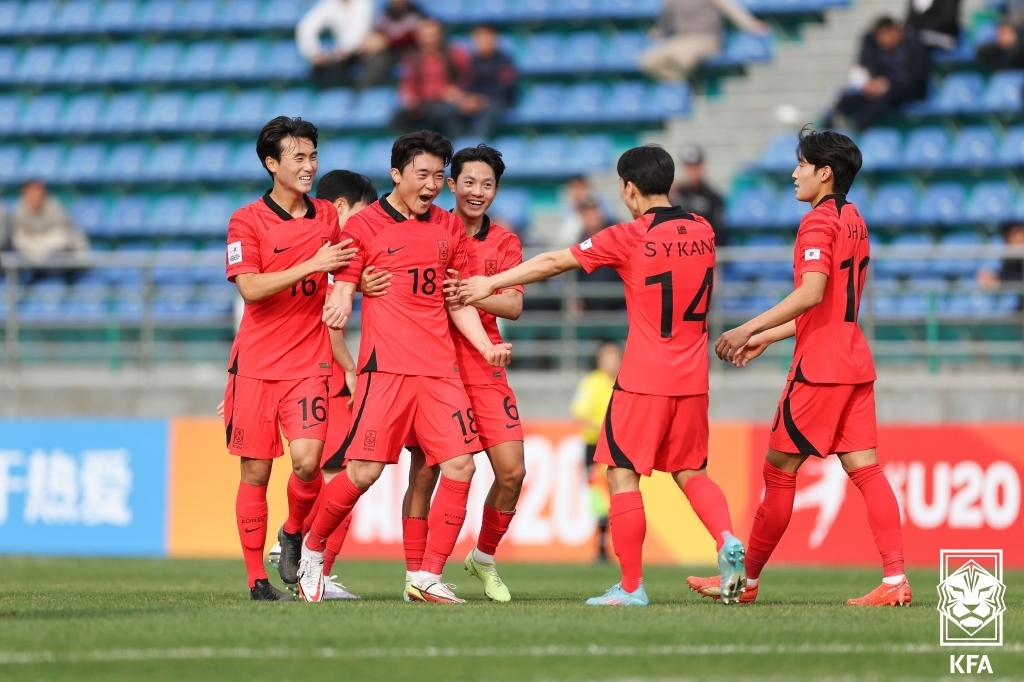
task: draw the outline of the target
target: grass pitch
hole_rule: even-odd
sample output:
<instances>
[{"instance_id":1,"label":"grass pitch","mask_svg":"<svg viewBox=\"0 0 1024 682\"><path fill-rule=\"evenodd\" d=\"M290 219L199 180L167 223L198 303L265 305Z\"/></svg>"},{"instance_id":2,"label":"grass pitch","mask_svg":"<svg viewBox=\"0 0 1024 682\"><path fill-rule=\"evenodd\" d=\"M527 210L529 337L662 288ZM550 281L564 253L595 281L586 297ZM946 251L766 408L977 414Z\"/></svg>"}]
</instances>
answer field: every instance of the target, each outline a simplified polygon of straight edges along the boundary
<instances>
[{"instance_id":1,"label":"grass pitch","mask_svg":"<svg viewBox=\"0 0 1024 682\"><path fill-rule=\"evenodd\" d=\"M392 563L338 563L335 571L348 587L365 598L359 602L273 604L248 602L241 561L104 560L0 558L0 680L243 680L250 682L281 680L551 680L800 679L934 679L949 675L949 649L938 647L937 570L911 572L915 601L911 608L860 609L844 606L844 599L864 593L878 584L878 571L769 568L764 574L758 604L725 608L686 590L685 576L710 569L649 567L644 578L653 604L645 609L599 609L583 606L584 599L601 593L618 578L615 566L504 565L500 568L515 600L506 606L486 602L478 583L454 561L446 576L470 602L461 607L402 602L403 566ZM988 679L1024 678L1024 572L1006 573L1005 647L998 649L958 649L956 654L988 654L995 674Z\"/></svg>"}]
</instances>

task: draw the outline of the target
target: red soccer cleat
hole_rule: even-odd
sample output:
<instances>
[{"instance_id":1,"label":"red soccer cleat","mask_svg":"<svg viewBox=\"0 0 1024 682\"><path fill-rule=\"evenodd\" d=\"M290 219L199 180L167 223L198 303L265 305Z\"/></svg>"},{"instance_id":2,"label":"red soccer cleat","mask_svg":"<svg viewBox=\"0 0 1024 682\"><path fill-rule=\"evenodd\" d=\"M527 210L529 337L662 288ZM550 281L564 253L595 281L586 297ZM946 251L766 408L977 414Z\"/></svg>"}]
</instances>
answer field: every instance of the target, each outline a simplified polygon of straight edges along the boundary
<instances>
[{"instance_id":1,"label":"red soccer cleat","mask_svg":"<svg viewBox=\"0 0 1024 682\"><path fill-rule=\"evenodd\" d=\"M716 601L720 599L720 576L704 577L698 577L692 576L687 578L686 582L691 590L697 592L703 597L709 597ZM757 598L758 585L745 587L743 594L739 597L739 603L753 603Z\"/></svg>"},{"instance_id":2,"label":"red soccer cleat","mask_svg":"<svg viewBox=\"0 0 1024 682\"><path fill-rule=\"evenodd\" d=\"M904 578L901 582L895 585L882 584L863 597L850 599L845 603L855 606L910 606L912 599L912 592L908 581Z\"/></svg>"}]
</instances>

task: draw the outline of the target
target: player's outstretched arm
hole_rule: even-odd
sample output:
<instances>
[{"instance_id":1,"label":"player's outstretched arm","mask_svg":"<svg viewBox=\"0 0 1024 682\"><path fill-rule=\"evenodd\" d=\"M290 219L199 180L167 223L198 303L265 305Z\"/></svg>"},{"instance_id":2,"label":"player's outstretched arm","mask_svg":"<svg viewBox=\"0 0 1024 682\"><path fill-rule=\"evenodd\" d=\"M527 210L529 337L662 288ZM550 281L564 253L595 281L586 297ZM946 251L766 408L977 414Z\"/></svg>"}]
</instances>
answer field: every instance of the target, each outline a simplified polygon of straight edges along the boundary
<instances>
[{"instance_id":1,"label":"player's outstretched arm","mask_svg":"<svg viewBox=\"0 0 1024 682\"><path fill-rule=\"evenodd\" d=\"M311 274L318 272L333 272L343 267L352 259L356 252L355 248L346 248L353 240L348 239L336 244L325 243L310 260L282 271L258 273L243 273L235 276L235 282L241 296L246 303L253 303L284 291Z\"/></svg>"},{"instance_id":2,"label":"player's outstretched arm","mask_svg":"<svg viewBox=\"0 0 1024 682\"><path fill-rule=\"evenodd\" d=\"M743 347L733 352L731 360L736 367L745 367L749 362L762 354L771 344L794 336L796 332L796 324L794 320L785 324L753 335Z\"/></svg>"},{"instance_id":3,"label":"player's outstretched arm","mask_svg":"<svg viewBox=\"0 0 1024 682\"><path fill-rule=\"evenodd\" d=\"M716 342L715 349L717 356L724 361L732 361L735 353L746 346L753 336L763 331L780 327L795 320L798 316L809 310L821 302L828 279L827 274L816 272L804 272L800 286L777 305L741 326L723 333Z\"/></svg>"},{"instance_id":4,"label":"player's outstretched arm","mask_svg":"<svg viewBox=\"0 0 1024 682\"><path fill-rule=\"evenodd\" d=\"M459 299L463 305L470 305L489 297L497 290L541 281L574 269L578 269L582 267L569 248L558 251L543 253L530 259L515 267L491 277L482 277L478 276L462 281L459 291Z\"/></svg>"},{"instance_id":5,"label":"player's outstretched arm","mask_svg":"<svg viewBox=\"0 0 1024 682\"><path fill-rule=\"evenodd\" d=\"M323 311L322 320L331 330L342 330L351 315L353 299L357 284L356 282L336 281L334 289L328 296Z\"/></svg>"},{"instance_id":6,"label":"player's outstretched arm","mask_svg":"<svg viewBox=\"0 0 1024 682\"><path fill-rule=\"evenodd\" d=\"M492 295L484 299L470 304L475 308L504 319L517 320L521 316L523 308L523 293L513 288ZM454 307L458 307L461 303L458 298L462 282L456 271L448 270L449 278L444 281L447 302Z\"/></svg>"},{"instance_id":7,"label":"player's outstretched arm","mask_svg":"<svg viewBox=\"0 0 1024 682\"><path fill-rule=\"evenodd\" d=\"M345 380L351 394L348 406L351 407L354 399L356 384L356 364L346 344L344 331L329 329L333 355L335 359L343 369L345 374Z\"/></svg>"},{"instance_id":8,"label":"player's outstretched arm","mask_svg":"<svg viewBox=\"0 0 1024 682\"><path fill-rule=\"evenodd\" d=\"M491 366L503 367L510 363L512 344L506 343L492 344L475 309L469 307L448 305L448 312L457 329L462 333L481 354Z\"/></svg>"}]
</instances>

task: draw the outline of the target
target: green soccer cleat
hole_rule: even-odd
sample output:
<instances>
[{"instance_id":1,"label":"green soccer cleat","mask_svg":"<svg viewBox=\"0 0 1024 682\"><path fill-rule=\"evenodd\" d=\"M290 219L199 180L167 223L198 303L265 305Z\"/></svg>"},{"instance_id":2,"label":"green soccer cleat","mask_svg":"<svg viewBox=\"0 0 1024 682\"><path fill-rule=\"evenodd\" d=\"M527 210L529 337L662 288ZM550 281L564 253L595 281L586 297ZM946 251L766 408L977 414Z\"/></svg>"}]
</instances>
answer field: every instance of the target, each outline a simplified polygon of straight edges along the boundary
<instances>
[{"instance_id":1,"label":"green soccer cleat","mask_svg":"<svg viewBox=\"0 0 1024 682\"><path fill-rule=\"evenodd\" d=\"M489 600L500 602L511 602L510 592L501 579L497 572L494 564L481 563L475 560L473 551L465 558L464 567L471 575L477 578L483 583L485 595Z\"/></svg>"}]
</instances>

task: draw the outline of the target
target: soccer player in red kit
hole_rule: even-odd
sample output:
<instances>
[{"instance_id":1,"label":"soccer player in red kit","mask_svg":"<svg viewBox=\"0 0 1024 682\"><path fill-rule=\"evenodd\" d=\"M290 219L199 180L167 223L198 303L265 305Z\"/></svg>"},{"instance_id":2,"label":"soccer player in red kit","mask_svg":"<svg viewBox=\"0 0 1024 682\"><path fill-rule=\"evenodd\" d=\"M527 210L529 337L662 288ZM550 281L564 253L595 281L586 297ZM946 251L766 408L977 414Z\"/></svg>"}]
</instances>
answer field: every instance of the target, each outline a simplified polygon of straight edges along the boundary
<instances>
[{"instance_id":1,"label":"soccer player in red kit","mask_svg":"<svg viewBox=\"0 0 1024 682\"><path fill-rule=\"evenodd\" d=\"M708 378L707 317L714 280L715 246L713 229L705 219L672 206L668 198L675 172L671 156L661 147L650 145L626 151L617 162L621 197L635 221L606 228L582 243L562 251L540 255L515 268L492 277L475 277L460 285L459 299L466 304L484 299L498 289L539 281L575 268L591 272L600 266L612 267L621 277L625 286L629 331L624 355L594 460L607 465L611 498L609 516L613 545L620 562L622 580L601 596L586 601L592 606L646 606L649 602L642 583L642 546L647 530L639 477L660 470L671 474L718 546L724 603L731 603L742 592L744 547L733 534L726 500L720 488L706 474L708 451Z\"/></svg>"},{"instance_id":2,"label":"soccer player in red kit","mask_svg":"<svg viewBox=\"0 0 1024 682\"><path fill-rule=\"evenodd\" d=\"M335 477L326 488L322 505L303 544L299 572L299 593L307 602L323 600L323 554L328 536L345 520L362 494L378 479L386 464L396 463L409 432L414 430L426 453L428 465L440 464L441 480L428 517L429 534L421 572L411 588L419 600L452 603L462 602L441 579L442 568L453 550L464 520L471 478L475 470L472 454L479 450L479 438L472 430L469 400L460 378L459 364L448 326L448 316L492 367L504 367L511 357L510 344L492 344L474 308L447 305L442 287L447 269L467 277L468 260L465 229L458 218L432 205L444 182L444 170L452 158L452 145L439 134L424 130L399 137L393 146L391 163L394 191L350 219L344 231L359 251L347 267L335 276L335 295L340 294L337 308L330 302L324 312L334 326L336 316L347 320L362 269L369 264L393 274L387 296L364 299L354 422L340 450L346 464L345 474Z\"/></svg>"},{"instance_id":3,"label":"soccer player in red kit","mask_svg":"<svg viewBox=\"0 0 1024 682\"><path fill-rule=\"evenodd\" d=\"M513 518L525 476L523 434L515 396L502 369L490 366L468 340L450 323L450 332L455 345L462 380L471 404L468 427L479 436L479 445L486 453L496 477L484 502L482 524L477 546L465 559L464 566L469 573L482 581L486 597L494 601L505 602L512 600L509 591L497 573L494 555ZM473 275L491 275L508 270L522 263L522 246L516 235L491 221L487 213L496 196L505 165L498 150L482 144L460 150L453 156L448 184L457 199L454 213L464 224L468 239L469 273ZM412 455L408 488L403 504L403 538L406 560L406 600L413 600L409 590L421 567L428 538L427 514L438 474L437 467L426 467L426 456L419 446L410 442L408 446ZM474 304L492 343L502 343L496 317L517 320L523 309L523 286L513 286Z\"/></svg>"},{"instance_id":4,"label":"soccer player in red kit","mask_svg":"<svg viewBox=\"0 0 1024 682\"><path fill-rule=\"evenodd\" d=\"M848 600L848 604L862 606L910 605L912 593L904 572L902 535L898 505L891 487L876 459L876 420L873 384L876 376L870 349L857 320L871 250L867 228L857 208L845 199L862 162L861 152L850 138L833 131L803 131L797 150L798 164L794 174L796 198L813 206L800 223L794 253L795 291L776 306L739 327L723 334L716 343L717 356L742 368L774 342L796 336L794 357L774 419L764 469L765 493L752 525L747 557L747 588L740 601L754 602L761 572L789 523L794 505L797 470L808 457L837 455L845 471L864 496L870 525L884 568L883 584L863 597ZM688 578L689 586L706 596L718 597L717 578Z\"/></svg>"},{"instance_id":5,"label":"soccer player in red kit","mask_svg":"<svg viewBox=\"0 0 1024 682\"><path fill-rule=\"evenodd\" d=\"M265 124L258 137L255 151L273 180L273 187L256 201L234 212L228 224L226 276L237 285L246 307L231 352L224 408L228 450L241 458L241 477L236 504L237 521L252 600L292 600L269 583L263 564L268 512L266 495L273 459L283 455L281 430L289 441L293 472L288 483L288 518L280 532L282 578L289 582L284 565L293 566L302 524L321 489L320 459L326 434L327 381L333 360L327 323L336 326L342 321L337 306L324 304L328 274L339 271L353 257L355 250L345 248L334 205L308 196L317 168L317 129L310 122L281 116Z\"/></svg>"}]
</instances>

